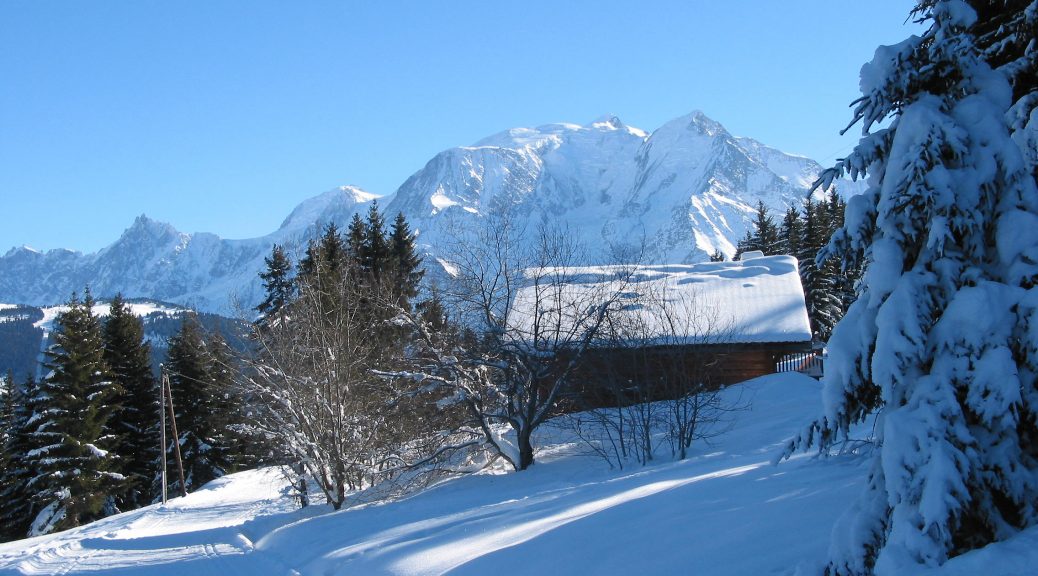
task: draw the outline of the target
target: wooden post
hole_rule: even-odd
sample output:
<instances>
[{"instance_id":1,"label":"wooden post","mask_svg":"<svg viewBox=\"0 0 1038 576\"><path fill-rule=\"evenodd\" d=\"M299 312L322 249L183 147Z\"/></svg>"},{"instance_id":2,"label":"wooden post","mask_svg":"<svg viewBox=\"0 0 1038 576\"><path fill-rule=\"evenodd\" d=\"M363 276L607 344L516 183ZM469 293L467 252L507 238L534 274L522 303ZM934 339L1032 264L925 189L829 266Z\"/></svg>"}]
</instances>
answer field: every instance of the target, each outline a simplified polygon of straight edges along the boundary
<instances>
[{"instance_id":1,"label":"wooden post","mask_svg":"<svg viewBox=\"0 0 1038 576\"><path fill-rule=\"evenodd\" d=\"M160 408L161 450L161 491L163 504L167 504L167 458L166 453L167 449L166 438L166 425L165 416L166 404L165 400L166 396L165 392L166 384L166 373L164 365L160 364Z\"/></svg>"},{"instance_id":2,"label":"wooden post","mask_svg":"<svg viewBox=\"0 0 1038 576\"><path fill-rule=\"evenodd\" d=\"M163 385L166 396L169 401L168 407L171 424L171 430L173 438L174 451L177 462L182 496L187 496L181 453L179 443L179 437L176 424L174 407L168 375L164 374L163 381Z\"/></svg>"}]
</instances>

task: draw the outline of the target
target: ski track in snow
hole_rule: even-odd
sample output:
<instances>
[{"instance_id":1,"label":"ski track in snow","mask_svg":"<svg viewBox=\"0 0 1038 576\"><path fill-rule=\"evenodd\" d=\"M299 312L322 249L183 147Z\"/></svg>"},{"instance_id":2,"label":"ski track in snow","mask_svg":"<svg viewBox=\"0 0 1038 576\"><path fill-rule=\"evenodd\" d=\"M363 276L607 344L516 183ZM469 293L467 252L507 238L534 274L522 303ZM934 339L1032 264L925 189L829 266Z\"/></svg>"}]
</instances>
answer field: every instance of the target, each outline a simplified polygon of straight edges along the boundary
<instances>
[{"instance_id":1,"label":"ski track in snow","mask_svg":"<svg viewBox=\"0 0 1038 576\"><path fill-rule=\"evenodd\" d=\"M276 470L266 469L241 474L216 481L185 499L173 499L166 505L156 505L114 516L74 530L22 541L29 545L20 550L10 549L15 543L0 546L0 574L142 574L264 574L277 564L272 557L245 560L245 555L252 551L252 540L246 535L250 524L273 519L292 509L291 500L285 497L280 475Z\"/></svg>"}]
</instances>

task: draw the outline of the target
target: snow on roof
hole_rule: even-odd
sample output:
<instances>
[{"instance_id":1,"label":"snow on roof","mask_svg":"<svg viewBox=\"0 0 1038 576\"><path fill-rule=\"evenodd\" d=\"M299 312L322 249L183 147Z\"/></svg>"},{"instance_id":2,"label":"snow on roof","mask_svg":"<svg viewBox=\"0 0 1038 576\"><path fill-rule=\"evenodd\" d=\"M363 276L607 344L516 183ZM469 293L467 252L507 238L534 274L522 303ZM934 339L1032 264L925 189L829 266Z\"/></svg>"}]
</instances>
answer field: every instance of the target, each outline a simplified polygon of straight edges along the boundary
<instances>
[{"instance_id":1,"label":"snow on roof","mask_svg":"<svg viewBox=\"0 0 1038 576\"><path fill-rule=\"evenodd\" d=\"M531 340L540 340L548 329L564 335L579 333L596 305L613 300L613 326L625 327L625 339L643 342L675 344L716 343L810 342L811 333L797 261L793 256L766 256L731 262L714 262L685 265L599 266L527 272L532 284L519 290L509 313L509 325Z\"/></svg>"}]
</instances>

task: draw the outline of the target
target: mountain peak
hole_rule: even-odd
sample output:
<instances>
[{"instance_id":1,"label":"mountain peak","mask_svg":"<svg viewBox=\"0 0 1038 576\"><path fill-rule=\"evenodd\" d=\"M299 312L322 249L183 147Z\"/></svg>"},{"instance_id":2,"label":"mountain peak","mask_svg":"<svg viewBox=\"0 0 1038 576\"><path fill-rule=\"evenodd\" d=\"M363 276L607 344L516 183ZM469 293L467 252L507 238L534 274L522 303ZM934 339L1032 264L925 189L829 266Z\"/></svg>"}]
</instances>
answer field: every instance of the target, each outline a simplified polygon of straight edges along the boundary
<instances>
[{"instance_id":1,"label":"mountain peak","mask_svg":"<svg viewBox=\"0 0 1038 576\"><path fill-rule=\"evenodd\" d=\"M718 138L725 139L733 138L723 125L707 116L698 109L688 114L674 119L666 123L652 132L649 139L658 144L663 143L665 147L683 146L678 142L683 142L687 145L694 141L703 141L703 146L707 142Z\"/></svg>"},{"instance_id":2,"label":"mountain peak","mask_svg":"<svg viewBox=\"0 0 1038 576\"><path fill-rule=\"evenodd\" d=\"M630 126L623 123L617 115L607 114L596 119L584 129L611 131L624 131L640 138L646 138L649 134L641 129Z\"/></svg>"},{"instance_id":3,"label":"mountain peak","mask_svg":"<svg viewBox=\"0 0 1038 576\"><path fill-rule=\"evenodd\" d=\"M723 125L709 117L699 110L695 110L686 117L689 129L695 128L700 132L706 135L713 136L729 134Z\"/></svg>"},{"instance_id":4,"label":"mountain peak","mask_svg":"<svg viewBox=\"0 0 1038 576\"><path fill-rule=\"evenodd\" d=\"M147 216L145 213L142 213L135 218L131 228L142 227L147 227L152 225L155 221Z\"/></svg>"},{"instance_id":5,"label":"mountain peak","mask_svg":"<svg viewBox=\"0 0 1038 576\"><path fill-rule=\"evenodd\" d=\"M146 234L153 237L156 237L167 234L177 234L178 232L171 224L155 220L142 213L136 217L133 223L124 233L124 235L131 234Z\"/></svg>"},{"instance_id":6,"label":"mountain peak","mask_svg":"<svg viewBox=\"0 0 1038 576\"><path fill-rule=\"evenodd\" d=\"M380 196L366 191L357 186L351 185L345 185L337 188L328 193L332 193L338 191L347 197L352 199L356 203L367 203L380 197Z\"/></svg>"},{"instance_id":7,"label":"mountain peak","mask_svg":"<svg viewBox=\"0 0 1038 576\"><path fill-rule=\"evenodd\" d=\"M120 246L131 247L135 250L140 250L145 246L159 246L167 243L181 235L171 224L155 220L142 213L136 217L132 225L126 229L115 243L102 249L98 254L105 254L119 249Z\"/></svg>"},{"instance_id":8,"label":"mountain peak","mask_svg":"<svg viewBox=\"0 0 1038 576\"><path fill-rule=\"evenodd\" d=\"M280 230L294 230L305 229L323 218L327 218L335 213L351 209L360 204L364 204L382 197L366 191L357 186L345 185L334 188L323 193L305 200L296 206L290 214L281 224Z\"/></svg>"},{"instance_id":9,"label":"mountain peak","mask_svg":"<svg viewBox=\"0 0 1038 576\"><path fill-rule=\"evenodd\" d=\"M28 245L21 245L23 246L11 247L8 251L4 256L4 258L12 258L18 254L42 254L42 252Z\"/></svg>"},{"instance_id":10,"label":"mountain peak","mask_svg":"<svg viewBox=\"0 0 1038 576\"><path fill-rule=\"evenodd\" d=\"M624 126L623 122L616 116L611 114L607 114L594 119L588 127L593 128L612 130L618 130L623 128Z\"/></svg>"}]
</instances>

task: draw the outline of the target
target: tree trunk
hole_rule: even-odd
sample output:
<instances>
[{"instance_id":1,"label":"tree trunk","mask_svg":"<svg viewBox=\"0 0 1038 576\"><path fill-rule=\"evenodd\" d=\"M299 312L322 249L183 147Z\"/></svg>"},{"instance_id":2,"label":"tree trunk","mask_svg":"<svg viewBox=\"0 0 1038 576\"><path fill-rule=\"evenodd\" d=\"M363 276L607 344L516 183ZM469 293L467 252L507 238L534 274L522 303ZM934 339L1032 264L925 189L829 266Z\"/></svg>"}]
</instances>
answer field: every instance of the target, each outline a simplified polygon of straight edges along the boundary
<instances>
[{"instance_id":1,"label":"tree trunk","mask_svg":"<svg viewBox=\"0 0 1038 576\"><path fill-rule=\"evenodd\" d=\"M337 511L341 508L344 502L345 498L345 485L343 480L337 478L335 489L335 499L333 503L333 509Z\"/></svg>"},{"instance_id":2,"label":"tree trunk","mask_svg":"<svg viewBox=\"0 0 1038 576\"><path fill-rule=\"evenodd\" d=\"M517 440L519 452L519 462L518 470L525 470L534 464L534 453L531 438L532 430L528 428L523 428L517 432Z\"/></svg>"}]
</instances>

